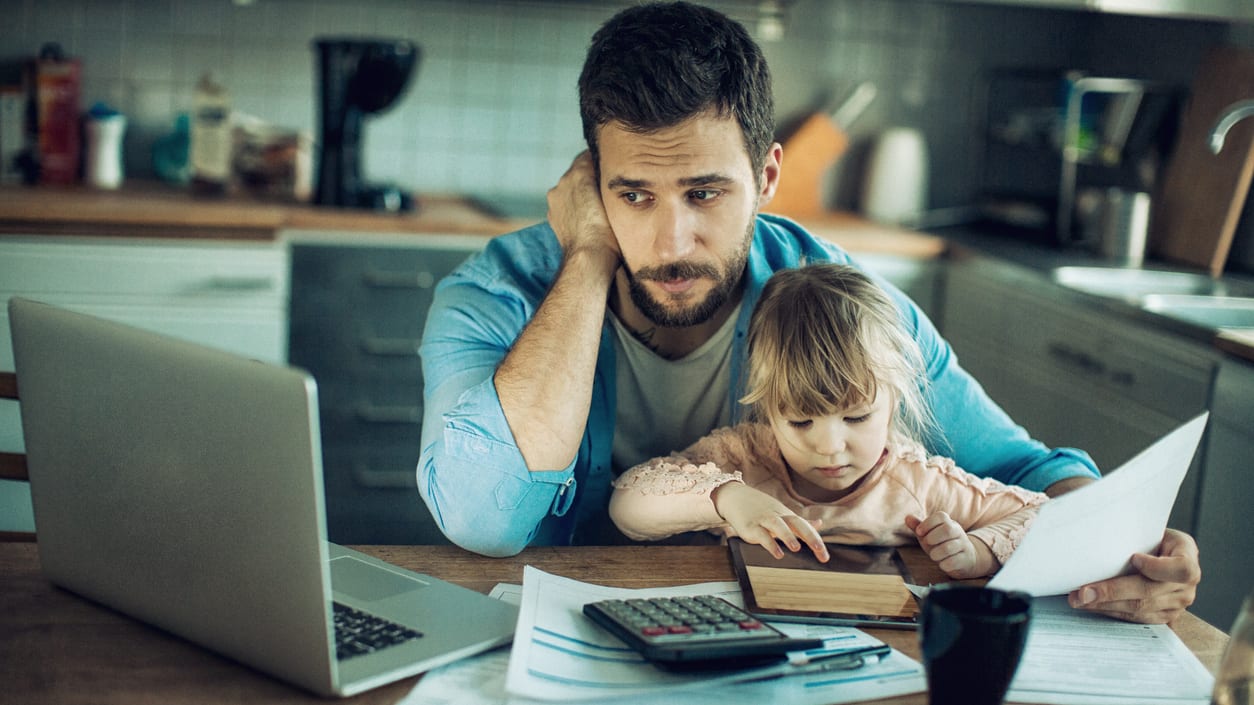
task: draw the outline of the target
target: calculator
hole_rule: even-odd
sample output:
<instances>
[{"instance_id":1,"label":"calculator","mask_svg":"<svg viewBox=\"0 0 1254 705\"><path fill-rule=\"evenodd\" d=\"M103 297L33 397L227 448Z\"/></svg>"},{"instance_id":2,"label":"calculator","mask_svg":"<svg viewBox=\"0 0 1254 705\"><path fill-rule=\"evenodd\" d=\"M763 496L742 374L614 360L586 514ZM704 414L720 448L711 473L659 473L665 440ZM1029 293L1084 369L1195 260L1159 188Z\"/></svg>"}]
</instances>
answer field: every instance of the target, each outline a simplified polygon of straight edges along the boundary
<instances>
[{"instance_id":1,"label":"calculator","mask_svg":"<svg viewBox=\"0 0 1254 705\"><path fill-rule=\"evenodd\" d=\"M619 638L648 660L662 666L682 669L737 668L785 661L787 652L821 648L824 640L812 638L794 638L765 623L724 599L713 595L600 600L583 605L584 614Z\"/></svg>"}]
</instances>

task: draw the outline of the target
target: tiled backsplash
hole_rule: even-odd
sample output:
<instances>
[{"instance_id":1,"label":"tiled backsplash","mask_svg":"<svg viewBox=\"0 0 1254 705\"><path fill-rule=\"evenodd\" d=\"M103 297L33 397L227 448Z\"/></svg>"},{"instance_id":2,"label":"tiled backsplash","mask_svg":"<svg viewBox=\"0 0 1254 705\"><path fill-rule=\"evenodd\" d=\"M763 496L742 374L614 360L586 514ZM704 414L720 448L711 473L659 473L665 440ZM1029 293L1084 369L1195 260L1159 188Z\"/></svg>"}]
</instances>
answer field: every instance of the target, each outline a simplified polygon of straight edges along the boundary
<instances>
[{"instance_id":1,"label":"tiled backsplash","mask_svg":"<svg viewBox=\"0 0 1254 705\"><path fill-rule=\"evenodd\" d=\"M314 131L316 94L312 40L321 35L376 35L410 39L421 46L422 58L407 94L389 112L367 121L364 164L368 179L426 191L542 196L583 146L576 102L576 80L590 35L606 18L628 3L563 0L255 0L237 5L229 0L4 0L0 36L0 60L14 60L37 53L42 42L55 41L83 61L83 108L104 100L130 117L125 149L128 174L152 175L151 145L173 127L176 113L189 110L195 82L205 70L214 70L231 92L235 108L276 124ZM836 103L864 79L879 85L879 96L851 128L856 144L888 125L912 125L924 130L932 154L932 205L958 205L972 198L979 169L974 100L986 69L995 66L1071 66L1101 70L1107 66L1186 84L1200 52L1233 31L1222 24L1107 17L1076 12L1005 8L925 0L798 0L786 3L782 39L759 38L771 62L781 123L827 101ZM753 0L716 0L710 3L757 29L760 3ZM833 201L849 206L850 174L838 174Z\"/></svg>"}]
</instances>

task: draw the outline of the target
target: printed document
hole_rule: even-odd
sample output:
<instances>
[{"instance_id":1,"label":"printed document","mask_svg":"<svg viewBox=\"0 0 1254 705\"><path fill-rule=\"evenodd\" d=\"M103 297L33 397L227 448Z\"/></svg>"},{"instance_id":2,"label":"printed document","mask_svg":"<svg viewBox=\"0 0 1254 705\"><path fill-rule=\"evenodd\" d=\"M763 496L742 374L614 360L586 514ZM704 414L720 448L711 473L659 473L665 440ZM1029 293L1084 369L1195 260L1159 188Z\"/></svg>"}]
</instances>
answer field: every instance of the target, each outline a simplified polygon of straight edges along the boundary
<instances>
[{"instance_id":1,"label":"printed document","mask_svg":"<svg viewBox=\"0 0 1254 705\"><path fill-rule=\"evenodd\" d=\"M582 604L599 599L677 595L715 594L739 605L740 593L736 582L705 583L671 588L632 590L598 586L551 575L527 566L521 595L506 586L498 586L493 596L520 600L521 614L513 645L427 672L404 701L404 705L521 705L538 701L599 702L615 699L634 705L756 705L763 702L787 702L802 705L820 705L861 701L926 691L922 665L899 652L856 669L743 682L744 675L690 675L669 673L652 666L582 614ZM791 635L823 637L825 651L838 652L879 644L879 640L854 628L792 624L774 624Z\"/></svg>"},{"instance_id":2,"label":"printed document","mask_svg":"<svg viewBox=\"0 0 1254 705\"><path fill-rule=\"evenodd\" d=\"M1065 594L1084 585L1131 572L1130 559L1133 553L1152 553L1160 543L1179 488L1199 444L1208 416L1205 412L1169 434L1098 481L1044 503L1021 544L987 586L994 588L1023 591L1035 596Z\"/></svg>"},{"instance_id":3,"label":"printed document","mask_svg":"<svg viewBox=\"0 0 1254 705\"><path fill-rule=\"evenodd\" d=\"M1037 703L1048 705L1209 705L1214 677L1168 626L1135 624L1070 608L1062 596L1033 598L1032 621L1024 654L1007 698L1008 702Z\"/></svg>"}]
</instances>

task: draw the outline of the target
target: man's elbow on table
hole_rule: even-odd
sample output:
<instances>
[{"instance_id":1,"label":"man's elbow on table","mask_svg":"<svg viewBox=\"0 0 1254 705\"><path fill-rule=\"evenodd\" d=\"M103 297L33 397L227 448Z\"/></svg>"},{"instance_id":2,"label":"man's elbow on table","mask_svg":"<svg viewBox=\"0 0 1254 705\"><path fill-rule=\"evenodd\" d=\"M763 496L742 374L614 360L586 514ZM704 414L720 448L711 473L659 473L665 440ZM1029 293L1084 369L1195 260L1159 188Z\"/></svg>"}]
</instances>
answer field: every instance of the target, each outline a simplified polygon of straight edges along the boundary
<instances>
[{"instance_id":1,"label":"man's elbow on table","mask_svg":"<svg viewBox=\"0 0 1254 705\"><path fill-rule=\"evenodd\" d=\"M524 526L527 504L523 502L501 506L495 486L483 473L472 475L478 482L459 482L455 488L446 488L435 479L434 460L424 457L418 471L418 487L421 498L425 503L434 521L446 538L463 549L489 557L508 557L516 555L527 547L542 516L530 523L531 531Z\"/></svg>"},{"instance_id":2,"label":"man's elbow on table","mask_svg":"<svg viewBox=\"0 0 1254 705\"><path fill-rule=\"evenodd\" d=\"M437 526L452 543L464 549L484 556L500 558L515 556L527 547L531 536L517 530L510 520L509 514L490 507L490 497L485 497L480 509L473 511L445 511L438 499L434 501L424 494L424 499Z\"/></svg>"}]
</instances>

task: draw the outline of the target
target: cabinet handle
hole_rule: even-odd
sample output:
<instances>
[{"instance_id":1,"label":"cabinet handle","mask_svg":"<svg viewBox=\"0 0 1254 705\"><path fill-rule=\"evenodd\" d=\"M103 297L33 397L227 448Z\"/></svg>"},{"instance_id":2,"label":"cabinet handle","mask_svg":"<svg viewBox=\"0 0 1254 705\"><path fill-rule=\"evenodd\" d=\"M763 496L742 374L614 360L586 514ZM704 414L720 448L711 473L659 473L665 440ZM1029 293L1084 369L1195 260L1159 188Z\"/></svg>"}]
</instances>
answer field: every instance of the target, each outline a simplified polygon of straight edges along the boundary
<instances>
[{"instance_id":1,"label":"cabinet handle","mask_svg":"<svg viewBox=\"0 0 1254 705\"><path fill-rule=\"evenodd\" d=\"M356 414L361 420L371 423L422 424L422 407L411 405L377 405L369 403L363 403L357 406Z\"/></svg>"},{"instance_id":2,"label":"cabinet handle","mask_svg":"<svg viewBox=\"0 0 1254 705\"><path fill-rule=\"evenodd\" d=\"M371 269L363 272L362 279L367 286L375 288L390 289L431 289L435 283L435 277L431 272L423 270L417 271L392 271Z\"/></svg>"},{"instance_id":3,"label":"cabinet handle","mask_svg":"<svg viewBox=\"0 0 1254 705\"><path fill-rule=\"evenodd\" d=\"M228 291L268 291L276 288L276 282L274 278L265 276L237 276L215 275L208 279L207 288L211 290Z\"/></svg>"},{"instance_id":4,"label":"cabinet handle","mask_svg":"<svg viewBox=\"0 0 1254 705\"><path fill-rule=\"evenodd\" d=\"M371 337L361 340L361 346L363 351L370 355L389 357L417 357L422 338L387 338Z\"/></svg>"},{"instance_id":5,"label":"cabinet handle","mask_svg":"<svg viewBox=\"0 0 1254 705\"><path fill-rule=\"evenodd\" d=\"M1081 350L1077 350L1063 343L1055 343L1048 344L1047 349L1051 356L1067 364L1093 374L1105 374L1106 366L1102 361Z\"/></svg>"},{"instance_id":6,"label":"cabinet handle","mask_svg":"<svg viewBox=\"0 0 1254 705\"><path fill-rule=\"evenodd\" d=\"M372 489L416 489L416 459L415 468L411 468L407 471L372 469L364 463L355 463L352 472L352 477L357 485Z\"/></svg>"}]
</instances>

